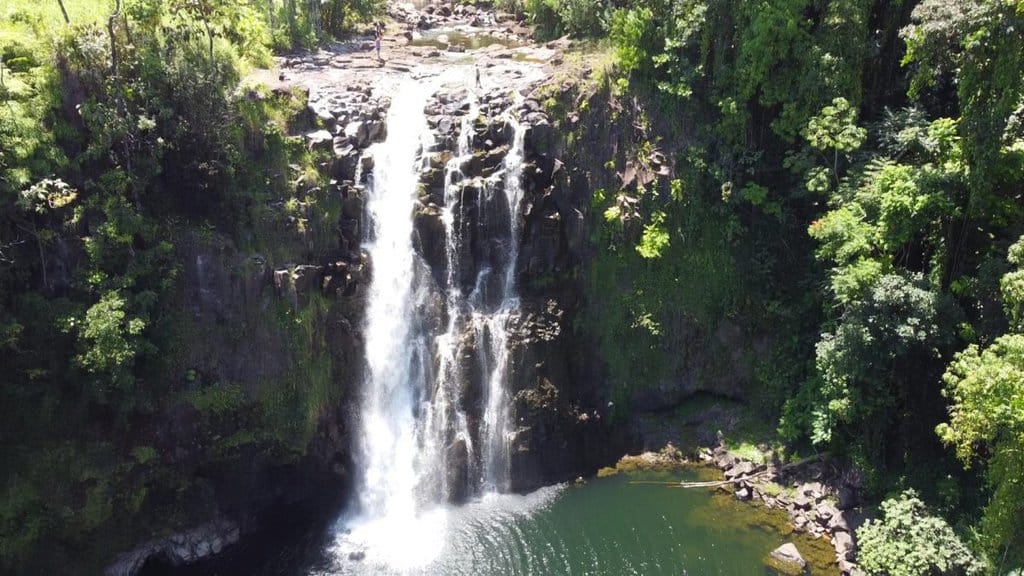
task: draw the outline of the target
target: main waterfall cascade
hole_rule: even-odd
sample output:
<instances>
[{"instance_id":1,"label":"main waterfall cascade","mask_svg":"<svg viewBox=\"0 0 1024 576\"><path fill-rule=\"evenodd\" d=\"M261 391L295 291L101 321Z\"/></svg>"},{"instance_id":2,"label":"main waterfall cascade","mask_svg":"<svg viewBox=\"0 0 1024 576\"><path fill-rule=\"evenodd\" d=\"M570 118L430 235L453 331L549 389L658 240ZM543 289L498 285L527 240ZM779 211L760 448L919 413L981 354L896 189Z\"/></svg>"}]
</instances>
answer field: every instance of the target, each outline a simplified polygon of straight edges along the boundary
<instances>
[{"instance_id":1,"label":"main waterfall cascade","mask_svg":"<svg viewBox=\"0 0 1024 576\"><path fill-rule=\"evenodd\" d=\"M468 89L463 98L447 102L447 111L461 116L451 137L431 132L425 111L429 98L450 76L397 84L387 116L387 140L372 147L373 171L367 177L369 236L365 245L373 271L365 329L367 372L360 409L360 476L356 517L342 520L346 528L339 540L338 553L365 556L367 564L402 571L425 565L441 551L447 503L507 490L509 485L510 331L519 310L516 283L525 127L518 121L514 104L520 97L502 98L501 132L508 141L500 146L487 138L490 162L502 153L501 163L480 171L479 95ZM439 207L444 234L444 259L432 263L416 250L414 212L424 204L422 175L443 160L443 206Z\"/></svg>"}]
</instances>

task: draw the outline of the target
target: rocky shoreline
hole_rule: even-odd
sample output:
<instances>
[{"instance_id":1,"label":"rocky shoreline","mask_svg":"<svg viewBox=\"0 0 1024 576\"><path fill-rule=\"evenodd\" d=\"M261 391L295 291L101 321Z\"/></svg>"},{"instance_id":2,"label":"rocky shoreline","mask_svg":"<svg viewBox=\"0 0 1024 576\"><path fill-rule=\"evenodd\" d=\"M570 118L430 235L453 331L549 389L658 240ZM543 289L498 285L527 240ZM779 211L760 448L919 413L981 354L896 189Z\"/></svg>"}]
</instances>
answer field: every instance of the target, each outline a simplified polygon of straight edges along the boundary
<instances>
[{"instance_id":1,"label":"rocky shoreline","mask_svg":"<svg viewBox=\"0 0 1024 576\"><path fill-rule=\"evenodd\" d=\"M735 488L734 495L737 499L755 501L768 507L786 511L790 516L794 529L817 537L830 539L836 551L836 560L841 573L851 576L862 575L856 564L855 530L863 524L866 518L859 506L860 477L852 468L831 463L817 458L785 465L772 461L760 463L738 457L730 452L721 443L713 448L702 448L698 459L719 469Z\"/></svg>"},{"instance_id":2,"label":"rocky shoreline","mask_svg":"<svg viewBox=\"0 0 1024 576\"><path fill-rule=\"evenodd\" d=\"M721 480L681 484L686 487L711 489L730 493L737 500L786 512L793 531L814 538L828 539L835 551L835 561L840 573L846 576L862 576L863 572L857 567L855 531L868 519L859 501L861 479L853 468L820 458L812 458L785 464L769 456L763 462L741 457L727 449L722 441L712 447L707 446L697 449L693 458L688 458L670 443L658 451L625 456L614 467L600 470L598 476L639 471L672 471L687 466L697 465L710 468L721 474ZM777 570L795 569L798 575L806 563L791 542L771 552L771 565Z\"/></svg>"}]
</instances>

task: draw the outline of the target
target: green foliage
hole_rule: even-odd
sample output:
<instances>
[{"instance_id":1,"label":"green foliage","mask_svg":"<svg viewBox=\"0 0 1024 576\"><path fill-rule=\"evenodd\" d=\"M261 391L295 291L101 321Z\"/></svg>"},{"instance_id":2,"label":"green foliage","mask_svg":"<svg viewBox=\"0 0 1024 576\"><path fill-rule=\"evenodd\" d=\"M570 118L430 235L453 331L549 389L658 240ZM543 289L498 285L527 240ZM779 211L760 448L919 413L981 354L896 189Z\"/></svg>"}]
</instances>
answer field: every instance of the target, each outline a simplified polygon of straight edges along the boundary
<instances>
[{"instance_id":1,"label":"green foliage","mask_svg":"<svg viewBox=\"0 0 1024 576\"><path fill-rule=\"evenodd\" d=\"M605 12L606 6L604 0L559 0L556 11L565 32L574 37L582 37L595 36L604 32L605 26Z\"/></svg>"},{"instance_id":2,"label":"green foliage","mask_svg":"<svg viewBox=\"0 0 1024 576\"><path fill-rule=\"evenodd\" d=\"M934 354L930 347L936 345L930 339L940 331L938 298L918 276L903 276L890 274L879 277L869 292L848 306L839 324L834 331L823 334L816 351L819 379L816 383L821 399L812 411L812 439L820 444L838 440L842 444L853 438L878 452L884 444L887 430L894 424L896 407L907 393L906 384L891 379L890 374L907 373L913 364ZM847 434L837 436L836 431L845 426Z\"/></svg>"},{"instance_id":3,"label":"green foliage","mask_svg":"<svg viewBox=\"0 0 1024 576\"><path fill-rule=\"evenodd\" d=\"M591 37L599 35L605 32L608 6L605 0L526 0L523 6L532 23L537 26L536 33L540 39L549 39L565 34L575 37Z\"/></svg>"},{"instance_id":4,"label":"green foliage","mask_svg":"<svg viewBox=\"0 0 1024 576\"><path fill-rule=\"evenodd\" d=\"M924 504L913 490L907 490L897 498L888 499L881 504L882 518L869 521L856 531L859 547L858 560L861 567L869 574L885 574L889 576L917 576L922 574L963 575L982 575L985 571L985 566L957 536L947 522L941 518L929 514Z\"/></svg>"},{"instance_id":5,"label":"green foliage","mask_svg":"<svg viewBox=\"0 0 1024 576\"><path fill-rule=\"evenodd\" d=\"M80 330L81 336L84 342L84 352L78 356L78 362L97 379L97 392L101 395L113 389L130 389L133 384L132 370L135 359L141 348L140 338L146 322L139 318L130 318L125 311L125 301L118 292L112 291L107 293L87 311ZM76 327L73 319L70 327Z\"/></svg>"},{"instance_id":6,"label":"green foliage","mask_svg":"<svg viewBox=\"0 0 1024 576\"><path fill-rule=\"evenodd\" d=\"M372 21L384 13L385 3L381 0L328 0L320 4L320 21L323 32L336 38L340 38L353 30L355 26Z\"/></svg>"},{"instance_id":7,"label":"green foliage","mask_svg":"<svg viewBox=\"0 0 1024 576\"><path fill-rule=\"evenodd\" d=\"M602 292L624 294L621 305L601 309L600 334L638 343L628 354L609 346L601 349L616 383L635 388L675 373L657 349L674 351L672 314L702 309L683 286L657 287L648 278L674 265L679 249L698 238L730 254L734 270L765 283L765 288L733 287L736 300L750 302L770 293L763 310L731 305L748 326L801 317L818 308L825 318L809 318L804 330L820 334L816 347L799 337L776 363L804 367L813 348L812 370L758 370L759 381L786 403L780 427L793 441L807 438L853 459L867 473L869 488L882 491L904 475L920 474L923 482L943 481L943 498L968 525L985 496L973 477L961 475L932 433L944 410L939 378L953 353L968 341L977 345L957 358L980 358L1010 375L1014 370L988 356L1008 357L1000 308L1005 309L1013 335L1024 323L1024 274L1001 263L1001 250L1019 236L1024 220L1020 191L1024 185L1024 10L1019 2L996 0L896 2L647 0L614 8L608 24L620 76L613 84L618 108L671 110L638 119L625 147L648 140L654 128L680 131L676 170L693 169L700 176L685 178L689 208L717 195L722 215L696 210L717 222L717 236L678 214L679 200L666 194L655 203L642 190L603 195L593 208L604 217L587 297L603 304ZM1024 547L1005 535L1019 533L1020 497L1013 483L992 480L1021 474L1022 461L994 447L1019 433L1000 428L997 436L966 442L987 466L993 500L979 529L992 560ZM1002 388L985 402L1012 404ZM717 275L698 266L699 273L717 282ZM682 161L700 149L700 162ZM667 306L672 296L684 305Z\"/></svg>"},{"instance_id":8,"label":"green foliage","mask_svg":"<svg viewBox=\"0 0 1024 576\"><path fill-rule=\"evenodd\" d=\"M1023 239L1011 246L1008 260L1017 267L1004 275L1001 285L1014 330L998 338L990 345L983 348L974 344L956 355L943 377L945 384L944 394L953 402L949 412L949 422L941 424L935 429L943 441L954 446L960 459L966 464L987 458L987 475L993 493L986 507L982 525L986 547L993 558L1008 558L1011 566L1024 562L1024 483L1022 479L1024 471L1024 338L1019 321L1019 287L1017 283L1024 265L1021 255Z\"/></svg>"},{"instance_id":9,"label":"green foliage","mask_svg":"<svg viewBox=\"0 0 1024 576\"><path fill-rule=\"evenodd\" d=\"M693 0L656 0L617 10L611 15L610 36L615 46L619 66L627 73L634 72L641 80L654 86L662 93L678 97L688 97L703 73L701 60L707 39L704 26L707 7L705 2Z\"/></svg>"},{"instance_id":10,"label":"green foliage","mask_svg":"<svg viewBox=\"0 0 1024 576\"><path fill-rule=\"evenodd\" d=\"M586 293L591 306L584 329L596 339L603 359L609 368L617 415L625 416L631 394L652 386L684 365L686 358L670 352L692 335L694 325L711 333L726 316L735 311L742 285L730 249L731 238L721 233L733 224L717 202L709 202L697 195L683 195L684 181L676 180L670 184L670 201L664 202L659 195L641 188L635 192L621 191L616 195L596 194L593 211L605 217L593 239L599 251L587 268ZM621 346L622 341L632 342L631 346Z\"/></svg>"},{"instance_id":11,"label":"green foliage","mask_svg":"<svg viewBox=\"0 0 1024 576\"><path fill-rule=\"evenodd\" d=\"M289 461L303 453L325 407L338 398L324 345L295 355L297 369L254 389L205 381L207 367L185 364L183 350L198 337L183 330L182 259L191 247L174 245L212 231L252 243L251 220L265 217L272 200L290 194L289 164L313 164L300 141L296 146L285 135L304 100L259 89L238 89L244 67L269 64L269 44L288 19L270 17L282 4L126 0L109 33L110 2L67 2L72 26L65 26L57 4L17 1L0 11L0 347L4 373L0 396L4 488L0 495L0 573L54 573L73 565L80 572L99 573L102 563L151 534L207 520L214 493L203 478L246 454L252 466ZM170 413L188 415L196 442L184 442L188 458L164 460L150 436ZM338 207L323 191L310 195L305 216L319 235L307 244L322 246ZM365 4L346 3L345 28L359 21ZM266 318L262 331L280 331L275 318ZM289 10L306 10L310 3L289 3ZM181 376L198 368L191 383ZM322 320L306 316L303 327Z\"/></svg>"},{"instance_id":12,"label":"green foliage","mask_svg":"<svg viewBox=\"0 0 1024 576\"><path fill-rule=\"evenodd\" d=\"M225 414L237 410L242 404L244 400L244 392L239 386L230 384L225 385L214 384L203 388L189 392L186 397L189 403L198 410L215 414Z\"/></svg>"},{"instance_id":13,"label":"green foliage","mask_svg":"<svg viewBox=\"0 0 1024 576\"><path fill-rule=\"evenodd\" d=\"M805 134L812 148L830 152L824 159L829 181L817 191L830 191L830 210L809 226L808 234L818 242L816 257L834 266L827 272L835 317L833 328L824 330L816 350L817 375L805 384L805 391L790 400L782 426L791 432L805 426L813 441L857 454L874 470L885 470L892 430L899 425L899 412L913 410L920 390L928 388L928 379L938 377L934 361L952 346L952 327L956 313L940 282L948 259L946 235L958 215L965 175L953 123L945 118L923 123L913 112L888 116L886 123L876 128L886 149L855 165L846 154L864 145L868 131L855 126L855 112L839 98L809 123Z\"/></svg>"},{"instance_id":14,"label":"green foliage","mask_svg":"<svg viewBox=\"0 0 1024 576\"><path fill-rule=\"evenodd\" d=\"M907 43L905 62L915 64L911 95L922 95L951 80L955 83L959 103L965 155L972 168L971 174L972 192L970 208L971 215L1004 223L1021 217L1021 205L1015 195L1024 178L1021 171L1024 148L1020 121L1021 91L1024 87L1024 53L1020 48L1024 41L1024 12L1018 2L998 0L972 0L968 2L950 2L946 0L925 0L914 9L913 23L901 32Z\"/></svg>"},{"instance_id":15,"label":"green foliage","mask_svg":"<svg viewBox=\"0 0 1024 576\"><path fill-rule=\"evenodd\" d=\"M131 454L134 459L141 465L146 465L154 461L158 456L156 449L151 446L145 445L143 446L138 446L132 449Z\"/></svg>"},{"instance_id":16,"label":"green foliage","mask_svg":"<svg viewBox=\"0 0 1024 576\"><path fill-rule=\"evenodd\" d=\"M668 232L664 229L665 220L665 216L664 212L658 211L653 214L649 222L644 227L640 242L636 247L637 252L644 258L649 259L660 257L664 250L670 243L670 238Z\"/></svg>"},{"instance_id":17,"label":"green foliage","mask_svg":"<svg viewBox=\"0 0 1024 576\"><path fill-rule=\"evenodd\" d=\"M1005 311L1010 321L1012 329L1018 332L1024 332L1024 235L1009 248L1007 260L1017 268L1009 272L1000 279L1000 287Z\"/></svg>"},{"instance_id":18,"label":"green foliage","mask_svg":"<svg viewBox=\"0 0 1024 576\"><path fill-rule=\"evenodd\" d=\"M810 119L804 131L804 135L811 147L825 153L831 153L831 157L826 157L828 165L823 174L820 169L808 179L808 189L815 192L825 192L828 188L819 183L822 176L833 175L838 180L840 154L848 154L860 148L867 135L867 130L856 126L857 112L844 97L834 99L832 105L824 107L819 115Z\"/></svg>"}]
</instances>

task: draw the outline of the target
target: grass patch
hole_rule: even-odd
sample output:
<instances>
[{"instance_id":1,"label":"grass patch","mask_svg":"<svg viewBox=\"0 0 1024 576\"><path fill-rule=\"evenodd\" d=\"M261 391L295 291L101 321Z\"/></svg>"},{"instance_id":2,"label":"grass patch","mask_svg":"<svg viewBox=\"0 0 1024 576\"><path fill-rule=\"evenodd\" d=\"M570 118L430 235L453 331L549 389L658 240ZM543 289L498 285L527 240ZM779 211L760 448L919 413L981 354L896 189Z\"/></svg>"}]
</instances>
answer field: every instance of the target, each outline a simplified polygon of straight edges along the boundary
<instances>
[{"instance_id":1,"label":"grass patch","mask_svg":"<svg viewBox=\"0 0 1024 576\"><path fill-rule=\"evenodd\" d=\"M0 43L5 44L14 41L33 44L36 39L44 38L49 34L63 29L67 26L61 13L60 7L57 1L5 0L4 7L0 13ZM98 23L105 20L113 10L113 2L109 0L65 0L64 4L72 26Z\"/></svg>"},{"instance_id":2,"label":"grass patch","mask_svg":"<svg viewBox=\"0 0 1024 576\"><path fill-rule=\"evenodd\" d=\"M221 414L235 411L244 403L245 397L243 390L239 386L231 384L224 385L218 384L213 385L197 390L187 392L185 398L188 403L198 410L215 414Z\"/></svg>"}]
</instances>

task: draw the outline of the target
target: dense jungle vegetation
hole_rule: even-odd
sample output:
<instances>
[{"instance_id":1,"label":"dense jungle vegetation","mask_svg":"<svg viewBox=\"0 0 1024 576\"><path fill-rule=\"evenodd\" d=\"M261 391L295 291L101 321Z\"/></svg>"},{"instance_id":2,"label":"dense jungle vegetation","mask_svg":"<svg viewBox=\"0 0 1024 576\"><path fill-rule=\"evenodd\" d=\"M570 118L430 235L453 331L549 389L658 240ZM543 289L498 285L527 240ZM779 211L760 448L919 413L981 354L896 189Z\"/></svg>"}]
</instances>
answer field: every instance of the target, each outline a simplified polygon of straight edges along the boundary
<instances>
[{"instance_id":1,"label":"dense jungle vegetation","mask_svg":"<svg viewBox=\"0 0 1024 576\"><path fill-rule=\"evenodd\" d=\"M201 480L211 467L239 468L240 477L263 462L287 462L305 451L321 405L330 395L324 362L309 355L312 308L298 315L286 306L275 312L301 368L294 380L323 386L268 382L251 391L229 382L213 387L202 373L182 363L184 347L204 341L191 321L181 289L182 264L189 244L212 243L212 230L226 231L236 243L264 253L299 233L303 218L285 219L265 207L276 199L295 206L293 179L316 168L305 145L285 138L286 122L305 106L304 97L239 85L247 69L270 63L271 53L315 44L380 14L380 2L254 3L213 0L143 0L40 2L16 0L0 7L0 361L3 373L0 389L0 468L5 482L0 498L0 573L96 573L111 554L136 544L140 536L201 521L210 508L211 488ZM185 406L199 416L188 453L166 453L154 436L161 417ZM255 222L282 234L275 238L251 237ZM236 340L256 328L226 327ZM317 201L313 191L302 205Z\"/></svg>"},{"instance_id":2,"label":"dense jungle vegetation","mask_svg":"<svg viewBox=\"0 0 1024 576\"><path fill-rule=\"evenodd\" d=\"M790 448L834 454L856 463L885 515L861 533L863 567L879 574L1019 574L1024 559L1024 0L524 0L503 0L502 7L528 15L543 38L569 33L612 48L617 62L605 88L613 100L631 105L641 118L635 138L640 159L661 152L675 165L671 190L600 190L594 207L603 217L587 279L601 312L595 322L611 377L625 388L649 385L674 365L675 318L683 316L711 330L722 316L774 336L767 359L760 363L751 403ZM380 14L380 0L248 3L223 0L10 0L0 10L0 465L0 572L35 572L75 564L87 573L155 527L188 527L212 496L195 470L298 458L309 441L318 407L333 393L324 386L212 386L180 359L191 328L181 292L183 240L213 229L231 234L234 242L272 252L279 239L249 235L257 221L294 239L296 222L264 209L271 199L288 202L297 175L315 172L316 157L284 135L301 99L240 84L247 70L269 63L272 53L310 46ZM159 415L186 403L200 415L201 457L184 461L160 453L151 432ZM274 311L289 328L295 355L309 347L312 307L308 312ZM323 382L330 366L303 356L301 382Z\"/></svg>"},{"instance_id":3,"label":"dense jungle vegetation","mask_svg":"<svg viewBox=\"0 0 1024 576\"><path fill-rule=\"evenodd\" d=\"M759 389L750 392L762 418L778 422L778 434L792 446L839 455L857 463L876 502L886 499L886 519L861 533L863 567L879 574L1016 573L1024 563L1024 325L1024 3L1012 0L938 0L879 2L851 0L659 0L605 3L582 0L528 0L523 7L543 33L609 38L619 65L607 90L642 118L635 139L640 159L659 151L675 159L677 177L668 193L643 189L605 192L594 199L606 219L592 273L606 358L615 377L626 389L654 382L673 364L673 319L683 315L712 330L722 316L775 334L770 354L758 370Z\"/></svg>"}]
</instances>

